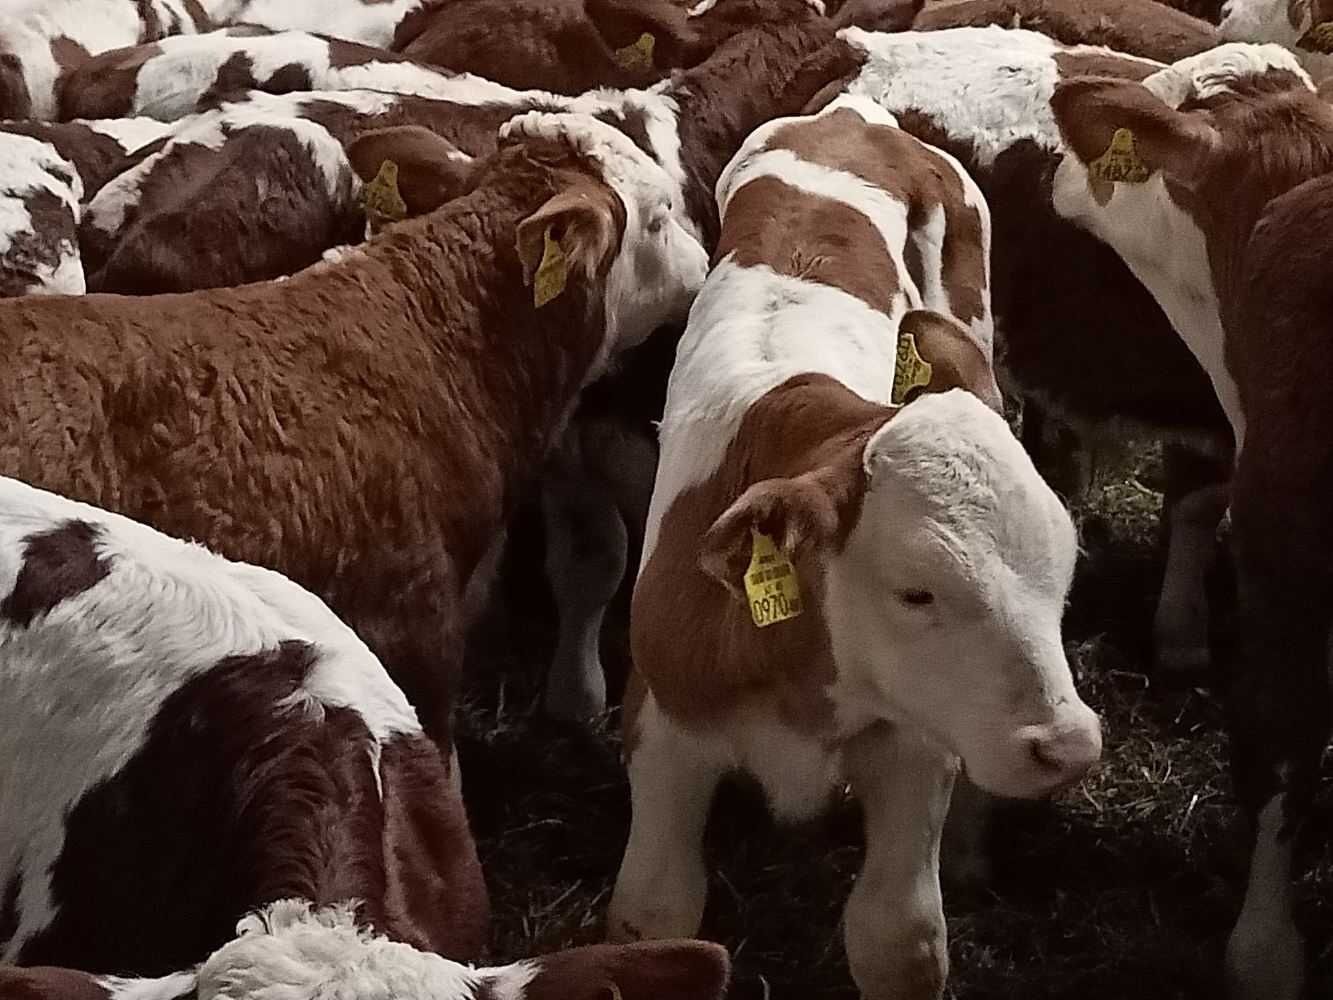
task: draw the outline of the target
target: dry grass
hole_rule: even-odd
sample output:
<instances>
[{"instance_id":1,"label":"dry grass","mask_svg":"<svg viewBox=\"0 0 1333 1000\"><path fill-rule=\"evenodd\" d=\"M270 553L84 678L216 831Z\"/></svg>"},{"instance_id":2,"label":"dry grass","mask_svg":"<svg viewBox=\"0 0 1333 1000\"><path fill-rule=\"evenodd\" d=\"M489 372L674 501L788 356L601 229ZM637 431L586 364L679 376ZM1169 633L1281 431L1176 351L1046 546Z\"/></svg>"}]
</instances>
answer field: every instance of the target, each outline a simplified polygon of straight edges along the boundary
<instances>
[{"instance_id":1,"label":"dry grass","mask_svg":"<svg viewBox=\"0 0 1333 1000\"><path fill-rule=\"evenodd\" d=\"M1151 452L1130 473L1111 476L1080 510L1086 554L1065 628L1085 698L1103 714L1107 738L1104 764L1081 787L1054 805L1011 805L999 815L995 837L996 883L983 897L947 898L952 958L950 997L1094 1000L1190 1000L1217 997L1221 945L1238 909L1245 858L1230 799L1220 705L1207 690L1160 690L1147 670L1148 629L1160 565L1154 543L1158 496L1148 488L1155 471ZM509 606L523 608L523 628L493 626L479 634L462 724L465 776L495 906L495 954L510 957L600 940L603 915L626 834L629 810L613 716L594 732L552 725L535 711L552 627L549 600L531 585L511 588ZM736 960L735 998L854 998L840 944L839 915L861 855L859 818L853 802L808 829L778 829L767 819L756 791L738 784L723 791L709 829L710 901L703 934L727 944ZM1302 888L1301 919L1312 939L1313 998L1333 997L1333 863L1327 850ZM608 643L623 663L623 635ZM1333 796L1333 782L1325 782L1324 806Z\"/></svg>"}]
</instances>

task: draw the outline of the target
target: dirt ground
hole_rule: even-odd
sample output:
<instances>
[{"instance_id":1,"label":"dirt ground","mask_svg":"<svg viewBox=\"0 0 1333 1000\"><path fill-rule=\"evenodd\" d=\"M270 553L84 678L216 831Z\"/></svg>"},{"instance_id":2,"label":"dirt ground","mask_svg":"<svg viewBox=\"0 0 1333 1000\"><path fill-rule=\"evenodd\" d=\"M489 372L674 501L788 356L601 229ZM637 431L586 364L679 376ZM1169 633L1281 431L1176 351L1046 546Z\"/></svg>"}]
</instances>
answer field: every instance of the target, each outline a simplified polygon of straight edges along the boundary
<instances>
[{"instance_id":1,"label":"dirt ground","mask_svg":"<svg viewBox=\"0 0 1333 1000\"><path fill-rule=\"evenodd\" d=\"M1189 1000L1218 997L1221 947L1238 911L1246 859L1229 792L1219 701L1206 687L1172 691L1155 682L1149 667L1149 627L1161 566L1155 543L1157 462L1147 448L1135 462L1104 475L1077 512L1085 552L1066 623L1068 650L1086 700L1103 714L1106 740L1103 764L1083 784L1054 804L1008 806L998 819L994 840L996 881L988 892L946 897L952 965L948 997L1095 1000ZM460 730L466 789L492 893L496 956L510 958L601 939L604 913L628 829L628 796L618 756L617 712L592 731L545 722L537 711L543 663L552 642L553 612L538 575L529 569L509 574L509 618L484 622L475 635ZM841 946L840 913L862 853L859 814L851 801L811 827L776 828L754 789L738 784L722 790L706 841L712 881L703 935L726 944L735 958L734 998L855 998ZM1333 859L1327 845L1333 768L1326 767L1316 841L1325 847L1301 888L1300 919L1310 938L1313 998L1333 998ZM611 623L606 642L612 664L625 664L624 634ZM515 548L538 541L519 527Z\"/></svg>"}]
</instances>

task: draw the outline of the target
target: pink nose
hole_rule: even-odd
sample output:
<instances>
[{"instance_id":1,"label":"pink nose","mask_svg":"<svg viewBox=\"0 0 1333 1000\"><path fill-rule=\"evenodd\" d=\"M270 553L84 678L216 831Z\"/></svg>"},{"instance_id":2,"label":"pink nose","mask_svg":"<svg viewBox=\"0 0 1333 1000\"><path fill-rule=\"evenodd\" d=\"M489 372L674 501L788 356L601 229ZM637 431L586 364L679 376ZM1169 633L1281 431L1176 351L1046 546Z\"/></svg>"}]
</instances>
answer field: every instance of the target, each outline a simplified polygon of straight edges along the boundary
<instances>
[{"instance_id":1,"label":"pink nose","mask_svg":"<svg viewBox=\"0 0 1333 1000\"><path fill-rule=\"evenodd\" d=\"M1040 769L1049 776L1054 790L1067 787L1078 781L1100 758L1102 746L1100 725L1090 711L1090 719L1072 723L1033 727L1027 739L1029 753Z\"/></svg>"}]
</instances>

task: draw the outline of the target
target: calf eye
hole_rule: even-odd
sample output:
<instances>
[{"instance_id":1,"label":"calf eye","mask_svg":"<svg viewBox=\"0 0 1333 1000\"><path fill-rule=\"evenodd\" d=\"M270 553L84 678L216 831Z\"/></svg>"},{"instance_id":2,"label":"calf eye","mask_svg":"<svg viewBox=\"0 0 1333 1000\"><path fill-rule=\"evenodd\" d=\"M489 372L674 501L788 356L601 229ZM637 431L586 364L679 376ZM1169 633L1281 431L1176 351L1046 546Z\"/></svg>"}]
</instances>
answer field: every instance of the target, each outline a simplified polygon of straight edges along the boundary
<instances>
[{"instance_id":1,"label":"calf eye","mask_svg":"<svg viewBox=\"0 0 1333 1000\"><path fill-rule=\"evenodd\" d=\"M926 590L918 589L909 589L899 593L899 599L905 604L910 606L921 607L927 606L933 603L935 599L934 594Z\"/></svg>"}]
</instances>

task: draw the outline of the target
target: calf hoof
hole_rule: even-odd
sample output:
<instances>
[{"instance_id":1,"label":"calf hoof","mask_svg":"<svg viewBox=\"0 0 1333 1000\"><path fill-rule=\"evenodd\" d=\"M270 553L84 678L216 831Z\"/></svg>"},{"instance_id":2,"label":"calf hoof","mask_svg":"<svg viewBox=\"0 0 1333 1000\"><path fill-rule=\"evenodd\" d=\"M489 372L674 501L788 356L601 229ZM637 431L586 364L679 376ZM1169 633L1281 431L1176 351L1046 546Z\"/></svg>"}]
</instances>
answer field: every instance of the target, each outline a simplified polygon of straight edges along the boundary
<instances>
[{"instance_id":1,"label":"calf hoof","mask_svg":"<svg viewBox=\"0 0 1333 1000\"><path fill-rule=\"evenodd\" d=\"M600 662L587 666L582 666L574 671L553 667L549 676L543 705L545 714L552 719L569 722L585 722L599 717L607 711L607 695L605 679Z\"/></svg>"},{"instance_id":2,"label":"calf hoof","mask_svg":"<svg viewBox=\"0 0 1333 1000\"><path fill-rule=\"evenodd\" d=\"M943 995L948 973L947 945L943 937L932 932L914 938L885 943L882 955L871 961L848 952L853 977L864 1000L939 1000Z\"/></svg>"}]
</instances>

